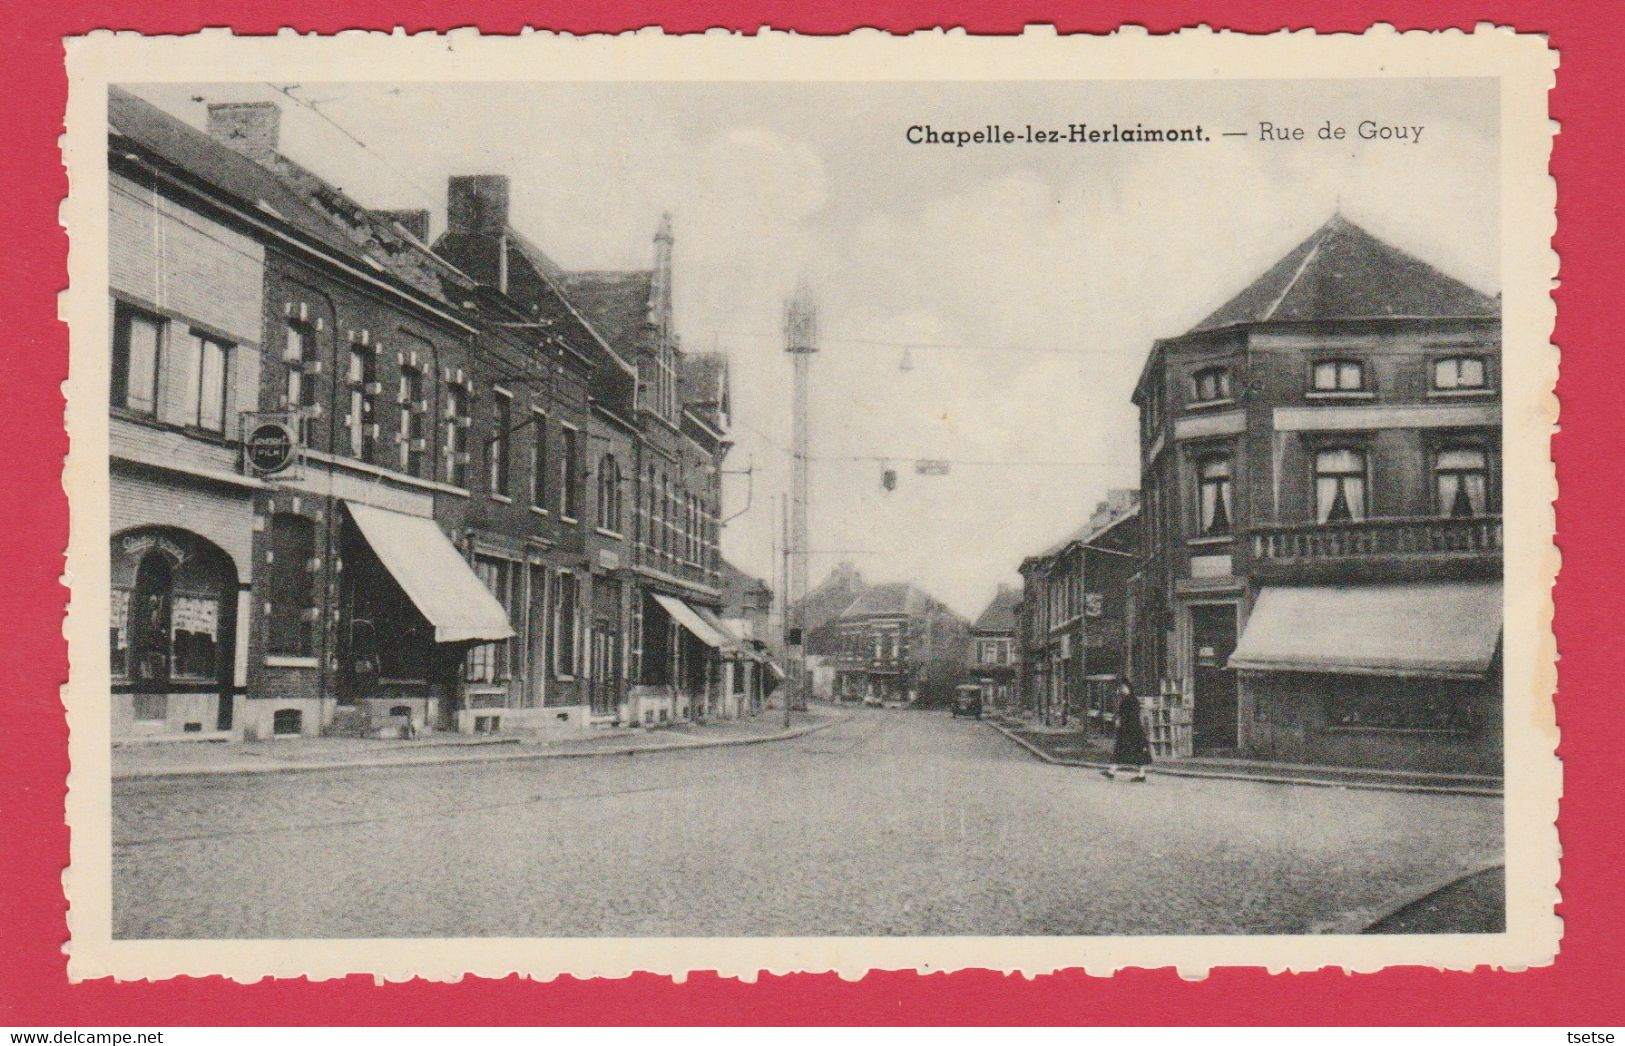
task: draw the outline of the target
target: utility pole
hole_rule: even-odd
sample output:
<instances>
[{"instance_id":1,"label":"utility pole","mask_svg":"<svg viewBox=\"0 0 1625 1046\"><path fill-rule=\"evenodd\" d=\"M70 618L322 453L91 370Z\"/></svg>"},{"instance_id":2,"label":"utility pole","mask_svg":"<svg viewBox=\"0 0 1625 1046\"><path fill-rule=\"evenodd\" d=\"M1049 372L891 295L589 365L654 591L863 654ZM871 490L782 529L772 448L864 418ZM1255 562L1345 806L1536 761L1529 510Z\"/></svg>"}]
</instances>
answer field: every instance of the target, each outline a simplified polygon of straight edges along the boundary
<instances>
[{"instance_id":1,"label":"utility pole","mask_svg":"<svg viewBox=\"0 0 1625 1046\"><path fill-rule=\"evenodd\" d=\"M792 615L789 638L794 641L788 652L793 666L791 694L806 702L811 693L806 668L806 626L805 603L808 587L808 451L809 447L808 382L811 356L818 351L817 307L807 282L803 279L786 305L784 325L785 351L791 355L794 367L792 452L793 461L788 542L789 570L787 603ZM786 706L787 724L792 698L787 695Z\"/></svg>"},{"instance_id":2,"label":"utility pole","mask_svg":"<svg viewBox=\"0 0 1625 1046\"><path fill-rule=\"evenodd\" d=\"M790 639L792 626L790 604L786 600L781 615L781 648L785 653L791 675L783 687L784 726L788 729L791 722L792 691L797 684L797 667L791 656ZM780 591L787 596L789 591L790 565L788 495L781 495L779 508L780 540L778 544L781 556L779 566L781 581Z\"/></svg>"}]
</instances>

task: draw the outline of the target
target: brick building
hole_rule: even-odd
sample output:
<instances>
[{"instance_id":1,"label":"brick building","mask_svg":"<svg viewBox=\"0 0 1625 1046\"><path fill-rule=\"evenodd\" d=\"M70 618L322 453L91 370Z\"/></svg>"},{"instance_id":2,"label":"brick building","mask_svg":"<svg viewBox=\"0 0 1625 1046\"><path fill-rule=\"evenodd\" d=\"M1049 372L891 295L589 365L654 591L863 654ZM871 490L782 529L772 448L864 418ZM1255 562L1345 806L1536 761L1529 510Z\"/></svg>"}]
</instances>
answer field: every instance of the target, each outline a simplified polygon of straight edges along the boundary
<instances>
[{"instance_id":1,"label":"brick building","mask_svg":"<svg viewBox=\"0 0 1625 1046\"><path fill-rule=\"evenodd\" d=\"M589 409L579 418L545 423L550 436L577 465L561 475L556 514L583 543L581 603L586 616L584 687L592 717L624 724L655 725L717 713L738 714L735 685L754 663L744 642L720 622L719 512L721 463L727 452L728 386L725 358L682 351L672 315L673 237L668 220L657 229L650 269L610 272L570 272L560 266L509 221L509 179L493 175L454 177L448 188L448 228L435 250L522 310L548 337L578 348L594 365L587 389ZM556 511L552 502L532 508L538 515Z\"/></svg>"},{"instance_id":2,"label":"brick building","mask_svg":"<svg viewBox=\"0 0 1625 1046\"><path fill-rule=\"evenodd\" d=\"M255 218L170 161L161 137L168 126L120 91L110 98L108 247L111 372L109 415L111 574L109 630L113 737L122 738L175 734L217 735L241 730L255 620L253 597L256 501L269 488L238 470L239 416L258 406L266 248Z\"/></svg>"},{"instance_id":3,"label":"brick building","mask_svg":"<svg viewBox=\"0 0 1625 1046\"><path fill-rule=\"evenodd\" d=\"M1191 705L1195 752L1280 760L1498 774L1501 748L1499 645L1501 622L1499 303L1336 216L1189 333L1155 343L1134 393L1140 412L1146 561L1136 598L1134 648L1137 685L1175 692Z\"/></svg>"},{"instance_id":4,"label":"brick building","mask_svg":"<svg viewBox=\"0 0 1625 1046\"><path fill-rule=\"evenodd\" d=\"M241 694L228 719L224 700L213 723L187 717L182 732L228 731L250 737L456 724L467 697L458 670L472 643L511 637L507 616L448 537L464 522L470 495L443 443L451 426L437 424L453 384L473 381L475 328L458 298L470 284L394 224L368 212L277 153L278 109L266 104L211 106L207 135L116 89L109 98L111 167L142 179L152 196L175 202L168 214L205 242L174 238L167 223L156 223L149 238L114 217L111 250L155 258L159 301L131 301L128 280L115 276L113 423L175 447L177 461L205 448L224 474L213 485L248 495L219 525L229 526L239 595L234 608L212 597L196 573L219 558L192 536L168 542L133 517L114 520L114 619L125 606L128 683L137 692L196 678L212 623L215 650L223 650L228 630ZM166 516L173 532L197 524L174 471L148 468L146 481L177 510ZM145 410L129 389L146 387L156 359L158 395L184 402L183 411ZM234 311L228 323L209 320L210 306ZM197 301L175 312L181 283ZM155 694L136 702L138 718L158 704Z\"/></svg>"},{"instance_id":5,"label":"brick building","mask_svg":"<svg viewBox=\"0 0 1625 1046\"><path fill-rule=\"evenodd\" d=\"M607 298L558 268L507 224L505 178L451 179L447 233L432 251L426 211L370 211L278 151L279 109L267 103L210 106L207 134L117 89L110 96L110 292L113 580L110 636L115 735L397 733L414 729L572 731L739 710L732 671L752 654L717 618L719 472L728 413L726 360L682 355L670 317L671 232L661 228L654 269L608 281L629 294Z\"/></svg>"},{"instance_id":6,"label":"brick building","mask_svg":"<svg viewBox=\"0 0 1625 1046\"><path fill-rule=\"evenodd\" d=\"M869 588L835 620L834 693L837 700L892 704L941 703L949 699L963 667L968 631L966 621L911 583L885 583Z\"/></svg>"},{"instance_id":7,"label":"brick building","mask_svg":"<svg viewBox=\"0 0 1625 1046\"><path fill-rule=\"evenodd\" d=\"M1139 563L1139 509L1136 491L1114 490L1098 505L1085 526L1045 551L1023 561L1021 665L1027 691L1022 703L1050 726L1085 724L1104 731L1108 725L1116 676L1125 671L1128 650L1125 626L1130 579Z\"/></svg>"},{"instance_id":8,"label":"brick building","mask_svg":"<svg viewBox=\"0 0 1625 1046\"><path fill-rule=\"evenodd\" d=\"M964 671L959 685L961 689L973 688L979 693L983 710L1009 713L1016 711L1020 652L1017 642L1017 615L1022 599L1021 589L1001 584L992 600L970 627Z\"/></svg>"}]
</instances>

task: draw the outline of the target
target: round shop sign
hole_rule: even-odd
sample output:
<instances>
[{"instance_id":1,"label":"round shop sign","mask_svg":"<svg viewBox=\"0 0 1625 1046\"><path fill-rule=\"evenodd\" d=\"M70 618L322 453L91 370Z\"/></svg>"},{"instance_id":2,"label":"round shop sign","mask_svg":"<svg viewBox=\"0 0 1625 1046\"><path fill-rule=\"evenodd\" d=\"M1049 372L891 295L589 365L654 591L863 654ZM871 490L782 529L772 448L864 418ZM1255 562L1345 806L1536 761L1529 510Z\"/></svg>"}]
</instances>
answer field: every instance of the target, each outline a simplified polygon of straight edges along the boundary
<instances>
[{"instance_id":1,"label":"round shop sign","mask_svg":"<svg viewBox=\"0 0 1625 1046\"><path fill-rule=\"evenodd\" d=\"M273 474L282 472L293 463L297 444L292 429L287 423L279 421L263 421L251 427L245 442L245 451L249 464L254 471L261 474Z\"/></svg>"}]
</instances>

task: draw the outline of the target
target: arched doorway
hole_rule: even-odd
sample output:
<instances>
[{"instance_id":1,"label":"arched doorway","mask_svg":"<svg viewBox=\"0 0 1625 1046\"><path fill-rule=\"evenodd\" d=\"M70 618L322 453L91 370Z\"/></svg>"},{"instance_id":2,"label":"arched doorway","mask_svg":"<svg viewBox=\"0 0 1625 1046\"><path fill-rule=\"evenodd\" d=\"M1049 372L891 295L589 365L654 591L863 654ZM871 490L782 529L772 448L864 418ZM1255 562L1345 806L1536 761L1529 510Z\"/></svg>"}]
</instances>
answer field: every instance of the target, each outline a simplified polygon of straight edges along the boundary
<instances>
[{"instance_id":1,"label":"arched doorway","mask_svg":"<svg viewBox=\"0 0 1625 1046\"><path fill-rule=\"evenodd\" d=\"M110 664L115 700L115 725L127 733L228 731L232 728L238 575L229 557L215 545L194 533L173 527L143 527L117 534L111 544Z\"/></svg>"}]
</instances>

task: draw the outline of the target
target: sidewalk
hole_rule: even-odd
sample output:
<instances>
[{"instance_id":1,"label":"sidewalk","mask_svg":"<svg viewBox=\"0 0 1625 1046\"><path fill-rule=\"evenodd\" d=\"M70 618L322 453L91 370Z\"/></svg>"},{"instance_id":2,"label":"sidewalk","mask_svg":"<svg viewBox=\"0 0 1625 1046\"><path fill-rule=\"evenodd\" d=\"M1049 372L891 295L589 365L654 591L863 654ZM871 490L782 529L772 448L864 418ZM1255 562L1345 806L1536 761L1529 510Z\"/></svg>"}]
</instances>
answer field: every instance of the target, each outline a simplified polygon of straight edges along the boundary
<instances>
[{"instance_id":1,"label":"sidewalk","mask_svg":"<svg viewBox=\"0 0 1625 1046\"><path fill-rule=\"evenodd\" d=\"M1446 774L1199 757L1161 761L1149 768L1151 773L1169 776L1251 781L1309 786L1497 797L1503 796L1503 783L1500 778L1461 774ZM1111 740L1074 731L1035 727L1019 721L987 719L987 724L1041 760L1054 764L1101 770L1110 765Z\"/></svg>"},{"instance_id":2,"label":"sidewalk","mask_svg":"<svg viewBox=\"0 0 1625 1046\"><path fill-rule=\"evenodd\" d=\"M267 741L139 743L115 745L112 754L112 776L115 780L179 776L244 774L555 758L576 758L762 743L795 738L834 726L849 717L825 707L793 712L791 728L785 730L782 710L769 709L749 719L681 724L655 730L615 729L580 737L549 739L509 736L433 735L414 741L343 738L295 738Z\"/></svg>"}]
</instances>

